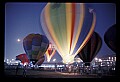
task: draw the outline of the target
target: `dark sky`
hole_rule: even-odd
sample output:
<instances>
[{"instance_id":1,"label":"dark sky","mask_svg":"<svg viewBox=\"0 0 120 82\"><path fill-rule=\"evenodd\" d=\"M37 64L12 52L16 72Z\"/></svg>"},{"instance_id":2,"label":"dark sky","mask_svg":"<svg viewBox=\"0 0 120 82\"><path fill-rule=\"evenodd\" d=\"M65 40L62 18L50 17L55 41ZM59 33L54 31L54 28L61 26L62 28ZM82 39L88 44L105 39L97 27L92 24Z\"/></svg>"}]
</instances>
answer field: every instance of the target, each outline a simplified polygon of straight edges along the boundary
<instances>
[{"instance_id":1,"label":"dark sky","mask_svg":"<svg viewBox=\"0 0 120 82\"><path fill-rule=\"evenodd\" d=\"M25 53L25 50L24 52L22 41L24 37L31 33L35 33L44 34L44 33L40 24L40 15L41 11L45 5L47 3L14 3L10 2L12 3L6 3L5 6L5 49L4 50L5 54L4 59L10 59L14 58L14 60L16 56L22 53ZM116 5L112 3L88 3L91 4L91 8L93 8L96 13L96 24L95 31L101 36L102 40L102 46L98 54L96 55L98 56L111 55L115 53L105 44L104 39L104 34L107 30L108 28L114 24L116 24ZM53 57L52 59L56 58L58 63L60 60L61 62L61 58L57 52ZM19 42L17 41L18 37L21 41Z\"/></svg>"}]
</instances>

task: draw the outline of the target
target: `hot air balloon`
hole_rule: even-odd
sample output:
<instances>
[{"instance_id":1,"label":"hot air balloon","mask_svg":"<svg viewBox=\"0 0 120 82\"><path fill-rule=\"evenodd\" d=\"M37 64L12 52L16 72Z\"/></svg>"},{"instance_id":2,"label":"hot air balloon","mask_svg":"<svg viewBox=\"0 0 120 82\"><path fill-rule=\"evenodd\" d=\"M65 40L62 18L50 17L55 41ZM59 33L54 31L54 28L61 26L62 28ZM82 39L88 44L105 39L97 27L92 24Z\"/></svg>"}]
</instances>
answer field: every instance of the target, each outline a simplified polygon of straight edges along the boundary
<instances>
[{"instance_id":1,"label":"hot air balloon","mask_svg":"<svg viewBox=\"0 0 120 82\"><path fill-rule=\"evenodd\" d=\"M112 25L105 33L104 36L104 40L108 47L115 52L117 51L116 48L116 24ZM120 49L120 48L119 47L119 49Z\"/></svg>"},{"instance_id":2,"label":"hot air balloon","mask_svg":"<svg viewBox=\"0 0 120 82\"><path fill-rule=\"evenodd\" d=\"M99 51L102 45L102 40L98 33L96 32L95 31L87 43L83 48L78 54L78 56L82 59L86 66L87 64L89 67L90 63L97 54Z\"/></svg>"},{"instance_id":3,"label":"hot air balloon","mask_svg":"<svg viewBox=\"0 0 120 82\"><path fill-rule=\"evenodd\" d=\"M49 63L52 57L53 57L56 52L56 50L52 44L53 43L49 43L49 46L45 54L46 54L47 60Z\"/></svg>"},{"instance_id":4,"label":"hot air balloon","mask_svg":"<svg viewBox=\"0 0 120 82\"><path fill-rule=\"evenodd\" d=\"M74 62L74 58L78 53L84 46L87 42L88 40L91 36L94 30L95 25L96 21L96 16L94 10L88 7L89 5L82 3L47 3L47 4L43 9L41 13L40 20L42 27L43 30L45 34L51 43L55 45L56 47L56 49L62 58L63 59L63 63L67 64L68 63L72 63Z\"/></svg>"},{"instance_id":5,"label":"hot air balloon","mask_svg":"<svg viewBox=\"0 0 120 82\"><path fill-rule=\"evenodd\" d=\"M36 65L40 65L44 62L45 58L45 56L42 56L36 63Z\"/></svg>"},{"instance_id":6,"label":"hot air balloon","mask_svg":"<svg viewBox=\"0 0 120 82\"><path fill-rule=\"evenodd\" d=\"M29 64L30 61L29 60L27 55L23 53L24 54L20 54L16 56L16 60L20 60L23 65L26 63Z\"/></svg>"},{"instance_id":7,"label":"hot air balloon","mask_svg":"<svg viewBox=\"0 0 120 82\"><path fill-rule=\"evenodd\" d=\"M23 46L25 51L28 56L30 61L33 61L31 62L35 65L40 65L42 60L43 63L44 59L44 55L49 45L49 41L46 36L38 34L30 34L26 36L23 41Z\"/></svg>"}]
</instances>

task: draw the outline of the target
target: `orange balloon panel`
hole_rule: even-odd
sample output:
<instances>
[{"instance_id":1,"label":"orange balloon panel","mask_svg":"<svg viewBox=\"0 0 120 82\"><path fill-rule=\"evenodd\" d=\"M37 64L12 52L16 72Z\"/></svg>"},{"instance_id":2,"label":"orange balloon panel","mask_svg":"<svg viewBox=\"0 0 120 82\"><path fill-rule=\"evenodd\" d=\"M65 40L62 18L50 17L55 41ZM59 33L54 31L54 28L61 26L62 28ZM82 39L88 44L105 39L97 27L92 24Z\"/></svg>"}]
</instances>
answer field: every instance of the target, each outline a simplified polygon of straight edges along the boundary
<instances>
[{"instance_id":1,"label":"orange balloon panel","mask_svg":"<svg viewBox=\"0 0 120 82\"><path fill-rule=\"evenodd\" d=\"M56 51L53 45L50 43L48 48L46 52L47 61L50 62L51 58L53 57L56 52Z\"/></svg>"}]
</instances>

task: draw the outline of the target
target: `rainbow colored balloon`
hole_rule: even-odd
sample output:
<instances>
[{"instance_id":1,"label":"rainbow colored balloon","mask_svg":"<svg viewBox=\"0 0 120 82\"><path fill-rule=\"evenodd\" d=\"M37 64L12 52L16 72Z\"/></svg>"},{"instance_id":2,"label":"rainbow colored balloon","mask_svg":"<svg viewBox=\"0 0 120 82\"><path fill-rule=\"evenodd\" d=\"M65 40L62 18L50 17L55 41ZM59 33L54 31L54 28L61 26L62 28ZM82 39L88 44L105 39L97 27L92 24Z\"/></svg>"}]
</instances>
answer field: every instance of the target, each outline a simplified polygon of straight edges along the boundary
<instances>
[{"instance_id":1,"label":"rainbow colored balloon","mask_svg":"<svg viewBox=\"0 0 120 82\"><path fill-rule=\"evenodd\" d=\"M30 34L28 34L23 40L23 47L30 61L33 61L31 62L35 65L40 65L44 62L45 58L44 55L49 45L49 41L46 36L40 34L36 34L32 33Z\"/></svg>"},{"instance_id":2,"label":"rainbow colored balloon","mask_svg":"<svg viewBox=\"0 0 120 82\"><path fill-rule=\"evenodd\" d=\"M90 38L94 30L96 22L96 15L93 9L88 8L88 5L83 3L47 3L47 4L42 11L41 14L40 20L42 27L43 30L50 42L55 45L56 49L61 56L63 60L63 63L68 64L68 63L72 63L74 62L74 58L81 50Z\"/></svg>"}]
</instances>

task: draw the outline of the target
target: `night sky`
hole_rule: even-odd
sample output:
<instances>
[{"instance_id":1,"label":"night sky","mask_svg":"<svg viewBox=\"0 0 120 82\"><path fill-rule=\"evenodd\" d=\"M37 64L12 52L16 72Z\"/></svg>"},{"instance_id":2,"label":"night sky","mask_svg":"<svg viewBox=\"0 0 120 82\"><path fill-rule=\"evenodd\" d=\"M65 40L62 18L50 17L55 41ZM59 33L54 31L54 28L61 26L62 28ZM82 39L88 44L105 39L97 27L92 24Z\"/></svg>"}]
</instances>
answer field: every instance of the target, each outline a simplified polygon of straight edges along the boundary
<instances>
[{"instance_id":1,"label":"night sky","mask_svg":"<svg viewBox=\"0 0 120 82\"><path fill-rule=\"evenodd\" d=\"M25 53L23 46L23 42L22 41L27 35L31 33L35 33L44 34L44 33L40 24L40 15L41 11L44 7L47 4L45 3L16 3L10 2L5 4L5 47L4 51L5 55L4 54L4 59L15 59L16 56L22 53ZM96 13L96 24L95 31L101 36L102 40L102 46L97 56L102 56L115 54L106 44L104 41L104 34L107 30L108 28L114 24L116 24L116 5L112 3L88 3L91 4L91 8L93 8ZM57 62L61 61L61 58L59 54L57 52L53 57L52 59L56 58L58 60L56 60ZM16 40L18 39L22 40L19 42Z\"/></svg>"}]
</instances>

